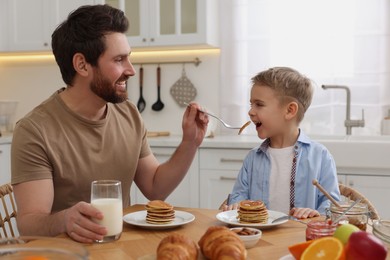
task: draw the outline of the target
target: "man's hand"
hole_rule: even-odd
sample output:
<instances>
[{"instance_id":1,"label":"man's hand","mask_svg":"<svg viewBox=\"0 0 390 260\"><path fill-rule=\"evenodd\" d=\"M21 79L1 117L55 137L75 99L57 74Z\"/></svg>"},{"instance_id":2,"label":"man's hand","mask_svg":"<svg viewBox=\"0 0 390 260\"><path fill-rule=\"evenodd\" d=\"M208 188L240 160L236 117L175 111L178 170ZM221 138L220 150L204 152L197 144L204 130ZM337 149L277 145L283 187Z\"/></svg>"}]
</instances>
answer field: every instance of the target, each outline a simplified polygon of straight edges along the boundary
<instances>
[{"instance_id":1,"label":"man's hand","mask_svg":"<svg viewBox=\"0 0 390 260\"><path fill-rule=\"evenodd\" d=\"M85 202L79 202L70 208L65 210L64 219L65 217L65 229L67 234L73 239L79 242L86 243L91 243L97 240L102 240L105 234L107 234L107 229L104 227L92 221L93 218L98 219L103 219L103 215L100 211L93 207L89 204Z\"/></svg>"},{"instance_id":2,"label":"man's hand","mask_svg":"<svg viewBox=\"0 0 390 260\"><path fill-rule=\"evenodd\" d=\"M194 141L198 147L202 142L206 133L209 120L207 115L199 111L200 107L197 103L192 103L187 107L183 117L182 125L183 131L183 141Z\"/></svg>"}]
</instances>

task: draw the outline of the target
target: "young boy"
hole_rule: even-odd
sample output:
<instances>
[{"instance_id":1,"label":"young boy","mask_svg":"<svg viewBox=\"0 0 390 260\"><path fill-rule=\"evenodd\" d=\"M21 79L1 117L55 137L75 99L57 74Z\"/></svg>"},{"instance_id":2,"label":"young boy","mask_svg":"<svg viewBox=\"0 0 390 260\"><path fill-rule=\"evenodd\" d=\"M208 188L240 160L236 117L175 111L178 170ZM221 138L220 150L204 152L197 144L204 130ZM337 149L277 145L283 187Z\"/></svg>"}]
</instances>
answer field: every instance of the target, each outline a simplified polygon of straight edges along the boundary
<instances>
[{"instance_id":1,"label":"young boy","mask_svg":"<svg viewBox=\"0 0 390 260\"><path fill-rule=\"evenodd\" d=\"M285 67L275 67L262 72L252 78L252 86L250 99L251 107L248 113L252 122L255 124L258 137L265 140L260 146L251 150L245 159L228 201L223 210L237 209L240 201L248 199L253 200L262 200L269 210L279 211L300 218L309 218L325 214L325 209L330 206L330 202L311 182L315 178L334 199L340 200L335 162L327 149L322 145L309 139L299 128L299 124L302 120L306 111L311 104L313 90L310 80L293 69Z\"/></svg>"}]
</instances>

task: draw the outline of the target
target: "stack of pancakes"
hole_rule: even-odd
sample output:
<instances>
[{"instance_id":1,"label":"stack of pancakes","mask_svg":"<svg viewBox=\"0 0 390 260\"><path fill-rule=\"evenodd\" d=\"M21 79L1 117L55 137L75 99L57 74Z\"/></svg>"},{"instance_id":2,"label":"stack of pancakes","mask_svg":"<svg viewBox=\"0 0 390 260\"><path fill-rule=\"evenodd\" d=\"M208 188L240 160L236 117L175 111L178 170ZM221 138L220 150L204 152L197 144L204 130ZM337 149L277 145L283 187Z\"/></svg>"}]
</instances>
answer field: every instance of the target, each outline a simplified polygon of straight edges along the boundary
<instances>
[{"instance_id":1,"label":"stack of pancakes","mask_svg":"<svg viewBox=\"0 0 390 260\"><path fill-rule=\"evenodd\" d=\"M172 223L175 218L175 211L173 210L173 206L163 201L159 200L152 200L154 201L149 201L147 205L145 206L147 211L146 220L147 223L154 224L158 224L162 225Z\"/></svg>"},{"instance_id":2,"label":"stack of pancakes","mask_svg":"<svg viewBox=\"0 0 390 260\"><path fill-rule=\"evenodd\" d=\"M240 202L239 206L238 215L237 217L240 223L249 223L247 224L255 223L259 223L263 224L268 222L268 211L265 205L262 201L259 200L255 201L249 200L245 200Z\"/></svg>"}]
</instances>

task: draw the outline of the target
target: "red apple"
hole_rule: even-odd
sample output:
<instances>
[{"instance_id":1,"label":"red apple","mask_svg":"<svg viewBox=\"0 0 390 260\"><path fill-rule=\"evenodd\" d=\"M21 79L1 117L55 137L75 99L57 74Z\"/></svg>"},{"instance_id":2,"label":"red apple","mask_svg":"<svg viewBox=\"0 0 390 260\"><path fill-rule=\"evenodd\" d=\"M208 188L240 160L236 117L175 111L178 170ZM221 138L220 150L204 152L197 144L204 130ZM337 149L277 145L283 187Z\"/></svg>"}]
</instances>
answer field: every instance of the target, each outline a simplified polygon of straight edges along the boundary
<instances>
[{"instance_id":1,"label":"red apple","mask_svg":"<svg viewBox=\"0 0 390 260\"><path fill-rule=\"evenodd\" d=\"M376 237L372 234L364 231L356 231L358 232L353 232L350 236L345 248L346 252L346 260L365 260L369 259L376 260L382 260L386 259L387 253L387 248L381 240Z\"/></svg>"}]
</instances>

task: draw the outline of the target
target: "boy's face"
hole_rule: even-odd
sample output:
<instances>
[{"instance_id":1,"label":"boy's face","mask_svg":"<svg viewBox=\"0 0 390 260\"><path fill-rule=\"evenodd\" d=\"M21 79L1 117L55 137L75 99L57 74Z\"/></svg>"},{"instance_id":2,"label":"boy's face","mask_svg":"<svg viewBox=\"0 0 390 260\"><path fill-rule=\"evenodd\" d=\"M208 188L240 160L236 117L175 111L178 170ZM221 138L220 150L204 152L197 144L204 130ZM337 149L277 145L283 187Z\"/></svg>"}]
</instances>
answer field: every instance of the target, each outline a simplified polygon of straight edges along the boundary
<instances>
[{"instance_id":1,"label":"boy's face","mask_svg":"<svg viewBox=\"0 0 390 260\"><path fill-rule=\"evenodd\" d=\"M253 85L251 91L250 100L251 108L248 113L252 121L256 126L256 130L258 134L259 138L264 139L276 136L282 134L286 129L286 121L285 116L287 112L287 106L282 105L277 94L274 90L267 86L259 85Z\"/></svg>"}]
</instances>

